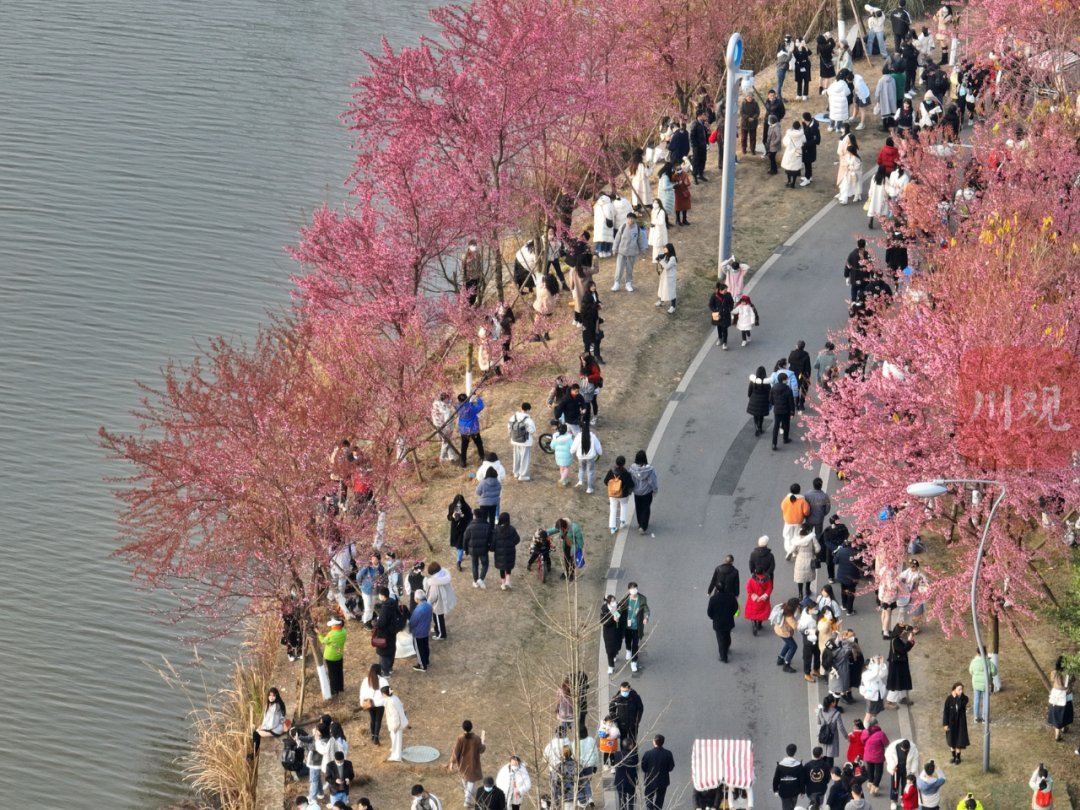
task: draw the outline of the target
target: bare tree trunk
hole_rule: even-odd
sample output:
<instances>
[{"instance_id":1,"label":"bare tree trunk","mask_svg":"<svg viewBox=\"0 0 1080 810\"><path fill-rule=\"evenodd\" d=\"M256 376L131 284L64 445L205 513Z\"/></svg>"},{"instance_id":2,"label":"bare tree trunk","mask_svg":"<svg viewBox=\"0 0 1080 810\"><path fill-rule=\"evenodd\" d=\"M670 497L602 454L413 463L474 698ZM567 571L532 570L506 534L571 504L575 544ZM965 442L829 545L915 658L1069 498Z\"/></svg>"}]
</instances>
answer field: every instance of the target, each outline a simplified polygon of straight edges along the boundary
<instances>
[{"instance_id":1,"label":"bare tree trunk","mask_svg":"<svg viewBox=\"0 0 1080 810\"><path fill-rule=\"evenodd\" d=\"M1028 657L1032 665L1040 677L1046 688L1049 691L1051 687L1050 679L1042 668L1035 656L1024 640L1023 636L1007 612L1003 611L1003 615L1008 626L1013 636L1019 643Z\"/></svg>"},{"instance_id":2,"label":"bare tree trunk","mask_svg":"<svg viewBox=\"0 0 1080 810\"><path fill-rule=\"evenodd\" d=\"M396 497L431 552L435 552L435 548L430 540L417 520L414 514L405 500L394 485L390 483L390 488Z\"/></svg>"}]
</instances>

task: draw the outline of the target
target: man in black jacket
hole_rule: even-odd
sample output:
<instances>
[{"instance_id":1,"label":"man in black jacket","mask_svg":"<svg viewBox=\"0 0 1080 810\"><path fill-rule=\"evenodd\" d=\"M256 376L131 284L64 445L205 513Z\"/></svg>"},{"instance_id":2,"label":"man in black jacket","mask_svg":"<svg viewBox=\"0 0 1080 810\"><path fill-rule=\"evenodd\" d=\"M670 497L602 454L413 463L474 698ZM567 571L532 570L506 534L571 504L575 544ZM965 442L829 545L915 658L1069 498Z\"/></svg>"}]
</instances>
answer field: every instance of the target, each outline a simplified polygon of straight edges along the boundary
<instances>
[{"instance_id":1,"label":"man in black jacket","mask_svg":"<svg viewBox=\"0 0 1080 810\"><path fill-rule=\"evenodd\" d=\"M804 775L803 764L795 756L798 747L793 743L787 745L785 757L777 763L774 773L772 787L774 794L780 798L782 810L794 810L799 797L804 791Z\"/></svg>"},{"instance_id":2,"label":"man in black jacket","mask_svg":"<svg viewBox=\"0 0 1080 810\"><path fill-rule=\"evenodd\" d=\"M689 139L692 152L691 162L694 184L708 180L704 175L708 145L708 134L707 113L703 111L698 114L689 130Z\"/></svg>"},{"instance_id":3,"label":"man in black jacket","mask_svg":"<svg viewBox=\"0 0 1080 810\"><path fill-rule=\"evenodd\" d=\"M788 382L787 372L778 372L777 381L770 390L769 401L773 411L772 450L777 451L777 442L779 434L783 434L783 443L791 443L790 432L791 415L795 412L795 400Z\"/></svg>"},{"instance_id":4,"label":"man in black jacket","mask_svg":"<svg viewBox=\"0 0 1080 810\"><path fill-rule=\"evenodd\" d=\"M638 693L632 689L629 683L624 681L620 686L618 691L609 703L609 713L619 729L621 740L631 746L636 746L638 729L643 715L643 703Z\"/></svg>"},{"instance_id":5,"label":"man in black jacket","mask_svg":"<svg viewBox=\"0 0 1080 810\"><path fill-rule=\"evenodd\" d=\"M665 739L663 735L657 734L653 740L653 747L641 757L640 767L644 778L644 793L646 810L662 810L665 801L666 791L670 784L670 774L675 766L674 759L671 753L664 747Z\"/></svg>"},{"instance_id":6,"label":"man in black jacket","mask_svg":"<svg viewBox=\"0 0 1080 810\"><path fill-rule=\"evenodd\" d=\"M786 108L782 99L777 94L775 90L769 90L764 105L762 140L765 143L767 135L769 116L774 114L778 123L782 121L786 113Z\"/></svg>"},{"instance_id":7,"label":"man in black jacket","mask_svg":"<svg viewBox=\"0 0 1080 810\"><path fill-rule=\"evenodd\" d=\"M824 805L826 792L829 786L831 769L828 762L823 756L823 748L818 746L813 748L813 759L806 761L803 766L804 776L804 783L803 788L809 804L816 804L819 808Z\"/></svg>"},{"instance_id":8,"label":"man in black jacket","mask_svg":"<svg viewBox=\"0 0 1080 810\"><path fill-rule=\"evenodd\" d=\"M580 431L581 411L587 407L584 398L580 395L580 384L574 383L570 388L568 393L556 406L554 413L555 419L561 419L567 426L570 433L575 437Z\"/></svg>"},{"instance_id":9,"label":"man in black jacket","mask_svg":"<svg viewBox=\"0 0 1080 810\"><path fill-rule=\"evenodd\" d=\"M686 156L690 153L690 138L684 123L680 123L672 134L669 143L669 160L676 166L681 163Z\"/></svg>"},{"instance_id":10,"label":"man in black jacket","mask_svg":"<svg viewBox=\"0 0 1080 810\"><path fill-rule=\"evenodd\" d=\"M611 763L614 769L613 785L617 795L617 810L635 810L636 802L636 791L638 776L638 755L635 747L623 737L620 741L620 750L611 755Z\"/></svg>"},{"instance_id":11,"label":"man in black jacket","mask_svg":"<svg viewBox=\"0 0 1080 810\"><path fill-rule=\"evenodd\" d=\"M398 601L390 597L390 593L388 587L382 586L377 589L378 612L375 624L374 636L384 640L386 645L377 650L380 666L384 676L389 677L392 673L396 652L396 637L398 632L408 620L400 613Z\"/></svg>"},{"instance_id":12,"label":"man in black jacket","mask_svg":"<svg viewBox=\"0 0 1080 810\"><path fill-rule=\"evenodd\" d=\"M805 341L799 340L793 350L788 355L788 365L792 373L796 373L799 389L799 394L796 400L796 408L800 411L805 411L805 400L810 382L812 370L812 362L809 354L805 350Z\"/></svg>"},{"instance_id":13,"label":"man in black jacket","mask_svg":"<svg viewBox=\"0 0 1080 810\"><path fill-rule=\"evenodd\" d=\"M474 512L474 517L463 533L463 541L471 557L473 588L486 588L484 582L489 566L489 553L494 547L494 532L492 526L484 519L481 509L477 508Z\"/></svg>"},{"instance_id":14,"label":"man in black jacket","mask_svg":"<svg viewBox=\"0 0 1080 810\"><path fill-rule=\"evenodd\" d=\"M836 580L835 563L835 554L846 541L850 535L848 528L840 520L839 515L831 515L829 519L829 525L822 533L821 539L825 556L828 578L830 582Z\"/></svg>"},{"instance_id":15,"label":"man in black jacket","mask_svg":"<svg viewBox=\"0 0 1080 810\"><path fill-rule=\"evenodd\" d=\"M821 141L820 127L817 121L810 112L803 112L803 131L806 140L802 148L803 172L803 178L799 181L800 186L806 186L810 184L813 178L813 166L817 158L817 148Z\"/></svg>"},{"instance_id":16,"label":"man in black jacket","mask_svg":"<svg viewBox=\"0 0 1080 810\"><path fill-rule=\"evenodd\" d=\"M727 664L731 641L731 632L734 626L734 619L738 609L738 591L729 592L723 582L711 595L707 609L707 616L711 619L718 646L719 660Z\"/></svg>"},{"instance_id":17,"label":"man in black jacket","mask_svg":"<svg viewBox=\"0 0 1080 810\"><path fill-rule=\"evenodd\" d=\"M354 778L354 771L352 763L345 758L344 752L337 751L333 762L328 764L325 772L326 790L330 795L330 804L332 805L339 801L348 804L349 787Z\"/></svg>"},{"instance_id":18,"label":"man in black jacket","mask_svg":"<svg viewBox=\"0 0 1080 810\"><path fill-rule=\"evenodd\" d=\"M740 580L739 573L734 564L734 559L732 555L727 555L719 566L714 570L707 589L707 595L711 595L722 586L730 593L737 595L740 593Z\"/></svg>"},{"instance_id":19,"label":"man in black jacket","mask_svg":"<svg viewBox=\"0 0 1080 810\"><path fill-rule=\"evenodd\" d=\"M869 252L866 247L866 240L861 238L857 240L856 247L848 256L844 268L844 277L851 288L850 293L851 301L856 301L860 299L864 287L868 279L871 260Z\"/></svg>"},{"instance_id":20,"label":"man in black jacket","mask_svg":"<svg viewBox=\"0 0 1080 810\"><path fill-rule=\"evenodd\" d=\"M910 31L911 25L911 18L909 13L906 9L907 0L899 0L898 6L892 13L890 18L891 27L894 38L894 51L900 51L902 44Z\"/></svg>"}]
</instances>

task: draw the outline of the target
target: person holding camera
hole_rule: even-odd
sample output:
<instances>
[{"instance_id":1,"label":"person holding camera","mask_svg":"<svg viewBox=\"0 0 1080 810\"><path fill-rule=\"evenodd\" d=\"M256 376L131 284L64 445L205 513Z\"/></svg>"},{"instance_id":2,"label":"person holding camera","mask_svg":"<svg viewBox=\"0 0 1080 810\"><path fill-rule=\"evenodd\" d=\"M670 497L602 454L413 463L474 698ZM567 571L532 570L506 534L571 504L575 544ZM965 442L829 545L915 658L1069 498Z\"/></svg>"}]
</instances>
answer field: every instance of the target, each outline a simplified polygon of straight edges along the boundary
<instances>
[{"instance_id":1,"label":"person holding camera","mask_svg":"<svg viewBox=\"0 0 1080 810\"><path fill-rule=\"evenodd\" d=\"M864 7L869 16L866 21L866 53L868 57L874 53L876 47L876 53L884 58L887 56L884 33L884 27L885 19L882 9L867 3Z\"/></svg>"},{"instance_id":2,"label":"person holding camera","mask_svg":"<svg viewBox=\"0 0 1080 810\"><path fill-rule=\"evenodd\" d=\"M907 693L912 689L912 682L908 654L915 644L913 628L904 624L897 624L892 630L888 660L888 673L886 683L887 690L885 707L892 709L898 708L899 704L912 705Z\"/></svg>"}]
</instances>

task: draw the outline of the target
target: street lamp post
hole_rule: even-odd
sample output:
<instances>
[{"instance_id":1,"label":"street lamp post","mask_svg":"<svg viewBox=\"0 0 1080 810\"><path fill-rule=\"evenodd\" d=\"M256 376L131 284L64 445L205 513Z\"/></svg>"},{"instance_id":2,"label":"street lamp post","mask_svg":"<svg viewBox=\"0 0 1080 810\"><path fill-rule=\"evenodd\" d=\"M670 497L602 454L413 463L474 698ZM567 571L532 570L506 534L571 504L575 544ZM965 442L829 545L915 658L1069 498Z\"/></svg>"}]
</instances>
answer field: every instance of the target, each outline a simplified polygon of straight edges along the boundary
<instances>
[{"instance_id":1,"label":"street lamp post","mask_svg":"<svg viewBox=\"0 0 1080 810\"><path fill-rule=\"evenodd\" d=\"M1000 488L1000 493L993 503L985 524L978 548L972 575L970 599L971 618L979 655L983 662L986 690L984 695L985 705L985 718L983 733L983 770L986 774L990 768L990 718L989 703L993 684L988 654L982 640L977 611L977 592L978 580L990 527L996 512L1006 494L1006 489L1002 482L991 480L951 479L938 479L938 480L913 483L907 487L908 494L920 498L933 498L947 493L946 484L963 484L992 485Z\"/></svg>"},{"instance_id":2,"label":"street lamp post","mask_svg":"<svg viewBox=\"0 0 1080 810\"><path fill-rule=\"evenodd\" d=\"M744 75L751 72L741 70L743 47L742 36L738 32L731 34L726 50L725 63L727 71L724 122L723 161L721 178L722 192L720 212L720 220L718 268L718 278L722 277L724 262L732 256L732 220L733 216L736 154L737 120L739 104L738 83Z\"/></svg>"}]
</instances>

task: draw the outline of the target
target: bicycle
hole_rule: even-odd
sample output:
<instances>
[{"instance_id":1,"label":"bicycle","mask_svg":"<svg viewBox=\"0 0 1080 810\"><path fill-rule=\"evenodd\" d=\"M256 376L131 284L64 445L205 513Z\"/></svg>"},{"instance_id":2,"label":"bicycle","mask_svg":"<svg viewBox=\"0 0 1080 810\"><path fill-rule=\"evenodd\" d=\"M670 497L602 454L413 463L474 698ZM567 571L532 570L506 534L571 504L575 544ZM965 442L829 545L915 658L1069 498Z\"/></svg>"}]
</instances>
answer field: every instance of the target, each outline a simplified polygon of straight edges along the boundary
<instances>
[{"instance_id":1,"label":"bicycle","mask_svg":"<svg viewBox=\"0 0 1080 810\"><path fill-rule=\"evenodd\" d=\"M539 529L534 536L530 551L530 557L526 567L528 571L535 560L537 564L537 575L539 583L543 585L551 569L551 542L545 530Z\"/></svg>"},{"instance_id":2,"label":"bicycle","mask_svg":"<svg viewBox=\"0 0 1080 810\"><path fill-rule=\"evenodd\" d=\"M544 454L552 455L554 451L551 445L554 435L553 433L548 432L540 434L537 438L537 444ZM554 427L560 424L560 420L551 420L549 424Z\"/></svg>"}]
</instances>

